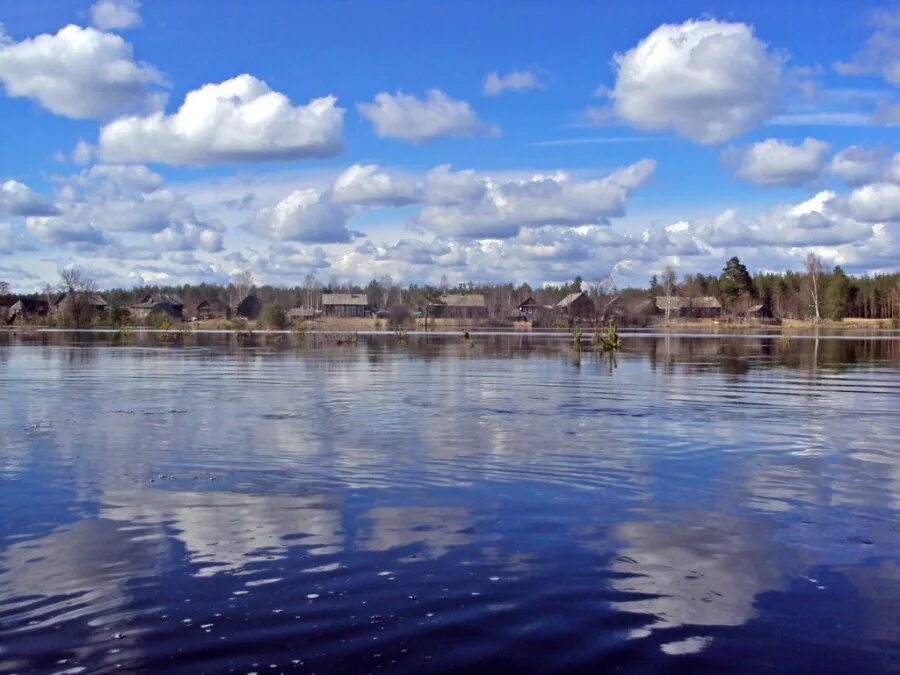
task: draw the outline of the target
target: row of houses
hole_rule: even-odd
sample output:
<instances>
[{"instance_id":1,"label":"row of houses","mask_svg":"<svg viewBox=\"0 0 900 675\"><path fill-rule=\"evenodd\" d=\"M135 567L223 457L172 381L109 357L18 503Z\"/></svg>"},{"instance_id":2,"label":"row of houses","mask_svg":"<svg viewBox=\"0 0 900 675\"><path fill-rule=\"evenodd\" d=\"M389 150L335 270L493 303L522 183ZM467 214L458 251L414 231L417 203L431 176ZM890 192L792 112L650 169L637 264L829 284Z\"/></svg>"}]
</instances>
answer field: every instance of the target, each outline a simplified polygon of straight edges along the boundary
<instances>
[{"instance_id":1,"label":"row of houses","mask_svg":"<svg viewBox=\"0 0 900 675\"><path fill-rule=\"evenodd\" d=\"M5 310L5 316L0 317L8 323L28 323L66 314L72 310L72 300L67 293L61 293L49 299L35 298L20 298ZM155 292L144 296L128 308L133 319L144 322L153 314L163 315L174 321L183 321L185 304L177 295L159 292ZM252 320L258 318L262 308L262 302L251 292L233 310L225 303L217 299L202 300L197 307L197 319L229 319L234 314ZM88 316L103 316L109 309L109 305L99 294L90 293L79 301L81 311Z\"/></svg>"},{"instance_id":2,"label":"row of houses","mask_svg":"<svg viewBox=\"0 0 900 675\"><path fill-rule=\"evenodd\" d=\"M529 297L519 304L510 320L529 320L537 323L561 318L571 320L619 317L629 315L665 315L671 318L718 318L724 314L721 302L714 296L689 297L665 296L633 302L626 308L617 296L599 306L583 291L568 295L554 304L541 304L533 297ZM363 318L381 315L363 293L322 293L321 309L301 307L288 311L288 320L310 320L321 316L337 318ZM428 317L471 320L488 318L489 313L483 294L446 294L426 307ZM253 321L259 317L264 304L252 290L233 308L217 298L205 299L198 304L194 318L201 320L227 320L236 315ZM22 298L5 310L7 323L27 322L65 313L72 300L63 292L50 300ZM128 308L133 319L142 323L154 315L163 315L176 322L184 320L184 302L174 294L155 292L144 296ZM110 308L99 294L90 294L81 303L81 308L100 316ZM747 316L759 316L764 306L760 304L749 308Z\"/></svg>"}]
</instances>

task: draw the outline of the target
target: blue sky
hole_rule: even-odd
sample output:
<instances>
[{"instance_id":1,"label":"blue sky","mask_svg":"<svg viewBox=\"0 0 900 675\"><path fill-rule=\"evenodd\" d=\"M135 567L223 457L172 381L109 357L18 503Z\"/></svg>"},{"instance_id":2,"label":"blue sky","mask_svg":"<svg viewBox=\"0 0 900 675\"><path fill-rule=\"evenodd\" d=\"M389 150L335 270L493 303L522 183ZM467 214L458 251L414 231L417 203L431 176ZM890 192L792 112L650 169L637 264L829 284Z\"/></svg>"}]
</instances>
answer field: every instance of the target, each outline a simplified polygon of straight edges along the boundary
<instances>
[{"instance_id":1,"label":"blue sky","mask_svg":"<svg viewBox=\"0 0 900 675\"><path fill-rule=\"evenodd\" d=\"M222 280L249 268L260 282L295 284L307 274L358 282L388 274L398 281L551 281L612 275L618 284L640 283L669 264L679 272L716 272L729 255L740 255L752 269L797 269L809 249L856 272L895 271L900 259L900 174L896 126L900 119L900 12L899 5L832 2L693 3L260 2L0 2L0 185L0 278L25 291L56 280L60 268L76 265L88 268L104 286Z\"/></svg>"}]
</instances>

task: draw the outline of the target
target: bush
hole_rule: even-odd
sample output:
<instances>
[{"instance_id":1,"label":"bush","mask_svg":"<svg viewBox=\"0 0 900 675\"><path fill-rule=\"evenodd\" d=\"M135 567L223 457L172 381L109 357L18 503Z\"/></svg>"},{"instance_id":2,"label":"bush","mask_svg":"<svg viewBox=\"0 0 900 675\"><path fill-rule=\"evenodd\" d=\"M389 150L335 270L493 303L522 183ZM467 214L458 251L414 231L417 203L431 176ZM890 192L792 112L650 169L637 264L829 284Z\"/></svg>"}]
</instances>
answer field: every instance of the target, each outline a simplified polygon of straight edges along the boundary
<instances>
[{"instance_id":1,"label":"bush","mask_svg":"<svg viewBox=\"0 0 900 675\"><path fill-rule=\"evenodd\" d=\"M263 325L271 329L282 330L286 328L288 324L287 316L283 309L276 302L267 307L263 314L262 321Z\"/></svg>"},{"instance_id":2,"label":"bush","mask_svg":"<svg viewBox=\"0 0 900 675\"><path fill-rule=\"evenodd\" d=\"M168 331L171 326L171 320L169 316L162 312L152 312L147 319L147 325L152 328L164 330Z\"/></svg>"},{"instance_id":3,"label":"bush","mask_svg":"<svg viewBox=\"0 0 900 675\"><path fill-rule=\"evenodd\" d=\"M389 312L389 319L390 325L394 327L406 325L411 320L411 315L408 308L403 305L394 305Z\"/></svg>"}]
</instances>

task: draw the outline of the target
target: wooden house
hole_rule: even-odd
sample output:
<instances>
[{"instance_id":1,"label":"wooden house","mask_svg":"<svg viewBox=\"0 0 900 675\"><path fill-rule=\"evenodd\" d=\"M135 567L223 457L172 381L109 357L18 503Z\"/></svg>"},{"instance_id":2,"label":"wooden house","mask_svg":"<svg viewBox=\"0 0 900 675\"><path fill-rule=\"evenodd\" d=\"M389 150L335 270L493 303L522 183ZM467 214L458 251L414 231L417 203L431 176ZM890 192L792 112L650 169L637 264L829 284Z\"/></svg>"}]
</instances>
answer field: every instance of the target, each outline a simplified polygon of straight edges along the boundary
<instances>
[{"instance_id":1,"label":"wooden house","mask_svg":"<svg viewBox=\"0 0 900 675\"><path fill-rule=\"evenodd\" d=\"M570 319L588 319L593 318L596 314L596 309L592 300L583 292L576 292L568 295L560 301L554 307L556 312Z\"/></svg>"},{"instance_id":2,"label":"wooden house","mask_svg":"<svg viewBox=\"0 0 900 675\"><path fill-rule=\"evenodd\" d=\"M182 321L184 305L183 301L175 295L156 292L142 297L140 301L131 306L130 310L133 318L140 321L148 319L151 314L163 314L175 321Z\"/></svg>"},{"instance_id":3,"label":"wooden house","mask_svg":"<svg viewBox=\"0 0 900 675\"><path fill-rule=\"evenodd\" d=\"M533 296L530 296L519 304L517 308L520 315L528 317L539 313L542 307L534 298Z\"/></svg>"},{"instance_id":4,"label":"wooden house","mask_svg":"<svg viewBox=\"0 0 900 675\"><path fill-rule=\"evenodd\" d=\"M48 300L27 298L21 298L7 309L7 323L28 323L46 318L50 312L50 306Z\"/></svg>"},{"instance_id":5,"label":"wooden house","mask_svg":"<svg viewBox=\"0 0 900 675\"><path fill-rule=\"evenodd\" d=\"M87 293L81 300L81 304L85 309L85 313L95 316L104 314L109 308L108 303L99 295L95 293ZM51 302L49 306L50 313L56 315L70 313L73 304L73 300L68 292L63 292L54 298Z\"/></svg>"},{"instance_id":6,"label":"wooden house","mask_svg":"<svg viewBox=\"0 0 900 675\"><path fill-rule=\"evenodd\" d=\"M204 299L198 304L197 308L196 315L199 320L228 320L231 316L231 308L225 303L217 299Z\"/></svg>"},{"instance_id":7,"label":"wooden house","mask_svg":"<svg viewBox=\"0 0 900 675\"><path fill-rule=\"evenodd\" d=\"M365 294L345 293L323 293L322 298L323 314L328 317L353 318L363 318L369 316L372 312Z\"/></svg>"},{"instance_id":8,"label":"wooden house","mask_svg":"<svg viewBox=\"0 0 900 675\"><path fill-rule=\"evenodd\" d=\"M438 318L467 319L488 318L488 312L484 297L480 294L448 294L441 297L440 301L429 305L429 315Z\"/></svg>"},{"instance_id":9,"label":"wooden house","mask_svg":"<svg viewBox=\"0 0 900 675\"><path fill-rule=\"evenodd\" d=\"M235 314L248 320L256 320L260 315L262 308L262 303L257 296L255 291L251 291L236 305L234 312Z\"/></svg>"},{"instance_id":10,"label":"wooden house","mask_svg":"<svg viewBox=\"0 0 900 675\"><path fill-rule=\"evenodd\" d=\"M676 296L656 296L656 308L662 313L666 313L667 306L669 318L716 318L721 316L723 312L722 306L719 300L713 296L686 297Z\"/></svg>"}]
</instances>

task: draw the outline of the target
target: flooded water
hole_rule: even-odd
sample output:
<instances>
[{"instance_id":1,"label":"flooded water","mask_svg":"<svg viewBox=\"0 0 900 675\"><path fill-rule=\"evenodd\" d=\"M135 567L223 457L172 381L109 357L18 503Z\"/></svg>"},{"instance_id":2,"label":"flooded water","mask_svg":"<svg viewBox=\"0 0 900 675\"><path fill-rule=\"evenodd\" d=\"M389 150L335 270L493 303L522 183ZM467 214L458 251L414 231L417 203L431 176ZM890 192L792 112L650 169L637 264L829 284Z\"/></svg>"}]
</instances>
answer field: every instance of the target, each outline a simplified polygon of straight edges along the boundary
<instances>
[{"instance_id":1,"label":"flooded water","mask_svg":"<svg viewBox=\"0 0 900 675\"><path fill-rule=\"evenodd\" d=\"M374 335L344 346L313 339L193 335L169 345L152 336L0 334L0 672L229 672L248 673L724 671L897 672L900 662L900 340L893 338L813 339L627 336L616 358L573 349L564 338L515 336L397 338Z\"/></svg>"}]
</instances>

